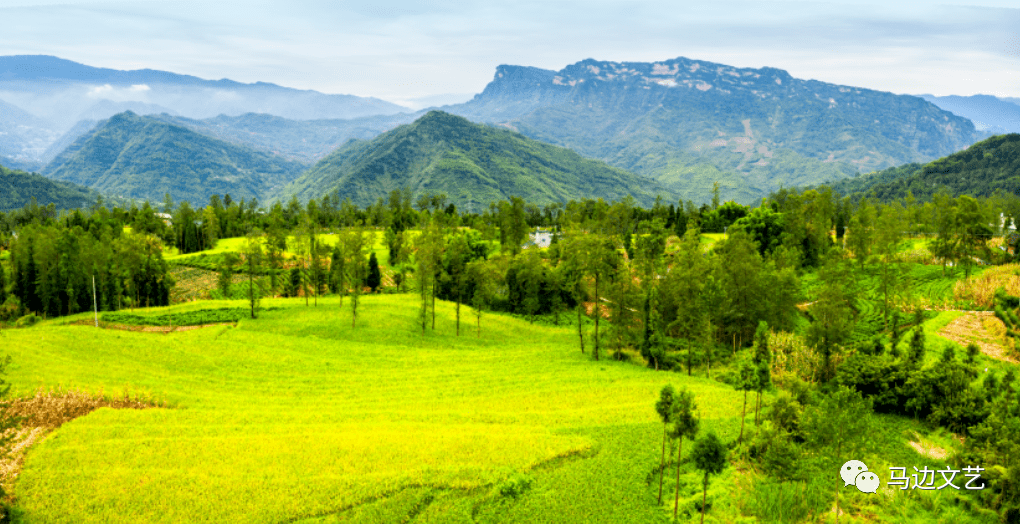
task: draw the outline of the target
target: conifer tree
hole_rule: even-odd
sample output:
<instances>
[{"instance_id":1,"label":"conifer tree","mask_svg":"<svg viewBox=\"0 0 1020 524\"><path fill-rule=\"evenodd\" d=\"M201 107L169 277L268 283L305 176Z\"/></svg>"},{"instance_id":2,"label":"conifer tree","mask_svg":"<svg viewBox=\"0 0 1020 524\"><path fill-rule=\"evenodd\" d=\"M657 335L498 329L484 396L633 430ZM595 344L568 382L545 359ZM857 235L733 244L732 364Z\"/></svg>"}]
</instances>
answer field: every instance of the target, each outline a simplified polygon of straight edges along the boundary
<instances>
[{"instance_id":1,"label":"conifer tree","mask_svg":"<svg viewBox=\"0 0 1020 524\"><path fill-rule=\"evenodd\" d=\"M375 252L374 251L370 254L367 277L365 283L369 287L374 294L381 285L381 273Z\"/></svg>"}]
</instances>

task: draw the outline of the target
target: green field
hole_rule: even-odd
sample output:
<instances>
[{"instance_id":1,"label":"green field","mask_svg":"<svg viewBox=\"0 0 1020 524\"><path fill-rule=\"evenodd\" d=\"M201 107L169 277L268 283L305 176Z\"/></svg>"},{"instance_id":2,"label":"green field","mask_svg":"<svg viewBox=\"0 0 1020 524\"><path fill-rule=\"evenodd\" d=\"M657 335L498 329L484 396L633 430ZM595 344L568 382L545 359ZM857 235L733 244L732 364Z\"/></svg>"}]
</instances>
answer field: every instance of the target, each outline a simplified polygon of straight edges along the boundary
<instances>
[{"instance_id":1,"label":"green field","mask_svg":"<svg viewBox=\"0 0 1020 524\"><path fill-rule=\"evenodd\" d=\"M253 320L168 335L107 330L69 324L75 317L45 322L33 328L3 331L0 339L15 361L9 372L17 394L56 384L116 394L128 390L168 401L171 409L127 410L102 409L67 424L32 448L16 486L15 522L298 522L485 522L671 522L673 503L656 504L661 428L652 406L663 384L685 385L696 393L705 429L715 429L726 442L736 439L742 395L720 382L613 361L595 362L578 351L575 332L492 314L483 315L481 339L465 324L462 337L454 337L453 305L440 302L437 331L423 336L414 327L416 312L412 295L383 295L364 298L357 328L351 330L349 307L340 311L334 298L321 299L318 307L306 307L301 299L264 301L274 309ZM751 476L730 466L712 482L708 522L752 522ZM923 428L909 421L883 417L883 436L868 453L879 461L922 463L902 437ZM700 477L689 462L683 464L681 499L682 520L699 517ZM145 316L243 306L244 302L206 301L147 311ZM865 512L901 506L892 492L882 500L847 496ZM914 509L921 517L945 510L928 503Z\"/></svg>"}]
</instances>

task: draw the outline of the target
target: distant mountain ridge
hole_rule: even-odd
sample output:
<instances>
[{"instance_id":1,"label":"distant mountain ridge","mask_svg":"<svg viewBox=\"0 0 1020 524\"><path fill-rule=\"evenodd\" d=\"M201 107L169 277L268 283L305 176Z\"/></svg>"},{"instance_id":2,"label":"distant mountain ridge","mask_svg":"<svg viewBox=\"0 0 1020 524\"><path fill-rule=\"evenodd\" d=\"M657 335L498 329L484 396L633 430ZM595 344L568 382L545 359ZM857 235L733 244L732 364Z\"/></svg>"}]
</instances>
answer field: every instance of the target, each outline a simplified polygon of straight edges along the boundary
<instances>
[{"instance_id":1,"label":"distant mountain ridge","mask_svg":"<svg viewBox=\"0 0 1020 524\"><path fill-rule=\"evenodd\" d=\"M978 129L996 134L1020 132L1020 105L1007 99L1002 99L989 95L979 95L968 96L946 96L920 95L920 97L942 108L955 114L972 120Z\"/></svg>"},{"instance_id":2,"label":"distant mountain ridge","mask_svg":"<svg viewBox=\"0 0 1020 524\"><path fill-rule=\"evenodd\" d=\"M588 197L615 200L630 195L643 205L651 205L658 193L670 199L676 197L651 181L597 161L584 158L572 151L533 140L511 131L473 123L463 118L439 111L431 111L414 122L389 131L370 141L354 140L320 161L284 190L283 199L295 196L304 201L337 192L340 198L350 198L356 205L365 206L387 197L392 190L409 187L416 196L425 193L445 193L451 202L462 208L482 209L491 202L518 195L539 205Z\"/></svg>"},{"instance_id":3,"label":"distant mountain ridge","mask_svg":"<svg viewBox=\"0 0 1020 524\"><path fill-rule=\"evenodd\" d=\"M126 111L98 124L95 129L80 137L42 171L50 178L72 182L115 196L132 199L162 201L165 193L170 193L175 201L189 201L196 204L206 203L212 194L230 194L235 198L268 200L303 171L306 165L200 134L183 127Z\"/></svg>"},{"instance_id":4,"label":"distant mountain ridge","mask_svg":"<svg viewBox=\"0 0 1020 524\"><path fill-rule=\"evenodd\" d=\"M44 161L40 156L55 140L82 120L99 120L127 110L140 114L165 113L198 119L249 113L267 113L291 119L349 119L367 116L408 112L407 108L378 99L287 88L266 82L244 83L226 79L206 80L193 76L149 69L125 71L89 66L51 56L0 56L0 100L37 120L38 132L34 134L22 132L2 134L4 130L0 128L0 155L28 161ZM0 127L15 121L4 116L4 106L0 106Z\"/></svg>"},{"instance_id":5,"label":"distant mountain ridge","mask_svg":"<svg viewBox=\"0 0 1020 524\"><path fill-rule=\"evenodd\" d=\"M794 78L784 71L772 68L748 69L682 58L650 63L585 60L556 71L509 65L499 66L492 82L470 102L442 109L478 121L503 125L536 139L559 145L654 179L688 199L707 202L713 182L720 181L723 197L750 203L781 186L808 185L912 161L925 161L957 151L983 137L967 119L951 114L920 98Z\"/></svg>"}]
</instances>

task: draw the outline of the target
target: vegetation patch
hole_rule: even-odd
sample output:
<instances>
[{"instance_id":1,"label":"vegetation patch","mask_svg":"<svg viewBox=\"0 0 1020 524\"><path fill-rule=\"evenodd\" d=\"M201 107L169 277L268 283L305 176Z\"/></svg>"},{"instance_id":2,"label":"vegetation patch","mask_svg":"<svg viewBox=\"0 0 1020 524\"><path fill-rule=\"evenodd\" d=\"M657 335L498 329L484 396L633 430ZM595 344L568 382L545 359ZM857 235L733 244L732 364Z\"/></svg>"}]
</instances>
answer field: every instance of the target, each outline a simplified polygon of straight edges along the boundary
<instances>
[{"instance_id":1,"label":"vegetation patch","mask_svg":"<svg viewBox=\"0 0 1020 524\"><path fill-rule=\"evenodd\" d=\"M112 313L103 313L100 317L103 322L139 326L194 326L211 324L234 323L244 318L249 318L251 314L249 309L241 308L222 308L218 309L204 309L171 314L145 315L118 312Z\"/></svg>"},{"instance_id":2,"label":"vegetation patch","mask_svg":"<svg viewBox=\"0 0 1020 524\"><path fill-rule=\"evenodd\" d=\"M31 397L15 398L8 403L7 414L20 422L19 426L10 430L3 436L10 439L5 447L6 454L0 457L0 485L4 493L11 494L16 480L21 470L26 455L30 448L60 426L70 421L104 407L119 409L145 409L155 407L168 407L165 401L155 399L146 395L124 393L123 396L109 396L101 392L93 394L81 389L65 389L64 388L38 389Z\"/></svg>"},{"instance_id":3,"label":"vegetation patch","mask_svg":"<svg viewBox=\"0 0 1020 524\"><path fill-rule=\"evenodd\" d=\"M1020 296L1020 264L1012 263L986 269L980 274L957 282L954 286L953 293L956 299L973 303L985 309L994 308L996 291L1002 287L1008 295Z\"/></svg>"}]
</instances>

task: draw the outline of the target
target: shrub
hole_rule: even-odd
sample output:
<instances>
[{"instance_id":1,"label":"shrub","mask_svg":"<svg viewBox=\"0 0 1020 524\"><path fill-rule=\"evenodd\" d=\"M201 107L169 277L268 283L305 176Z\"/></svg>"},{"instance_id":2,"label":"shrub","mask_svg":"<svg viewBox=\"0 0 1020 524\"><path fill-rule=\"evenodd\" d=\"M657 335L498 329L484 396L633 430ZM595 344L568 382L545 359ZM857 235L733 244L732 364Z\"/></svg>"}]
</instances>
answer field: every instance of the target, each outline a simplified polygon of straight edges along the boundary
<instances>
[{"instance_id":1,"label":"shrub","mask_svg":"<svg viewBox=\"0 0 1020 524\"><path fill-rule=\"evenodd\" d=\"M512 476L498 485L497 489L500 496L515 499L531 488L534 479L524 473L519 473Z\"/></svg>"},{"instance_id":2,"label":"shrub","mask_svg":"<svg viewBox=\"0 0 1020 524\"><path fill-rule=\"evenodd\" d=\"M24 316L23 316L16 321L15 326L20 328L34 326L40 319L34 313L30 313Z\"/></svg>"}]
</instances>

